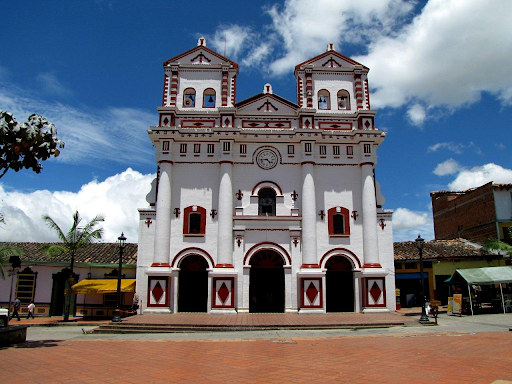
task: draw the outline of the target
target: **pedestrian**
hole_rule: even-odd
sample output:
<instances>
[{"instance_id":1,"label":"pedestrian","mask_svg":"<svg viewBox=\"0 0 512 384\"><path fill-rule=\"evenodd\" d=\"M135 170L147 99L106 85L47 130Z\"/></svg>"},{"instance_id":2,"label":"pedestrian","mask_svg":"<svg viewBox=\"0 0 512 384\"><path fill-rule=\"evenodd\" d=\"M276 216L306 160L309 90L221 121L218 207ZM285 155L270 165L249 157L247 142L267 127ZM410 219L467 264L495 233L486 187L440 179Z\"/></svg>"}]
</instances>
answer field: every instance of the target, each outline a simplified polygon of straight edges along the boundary
<instances>
[{"instance_id":1,"label":"pedestrian","mask_svg":"<svg viewBox=\"0 0 512 384\"><path fill-rule=\"evenodd\" d=\"M11 320L16 316L18 320L19 321L20 321L19 310L21 302L20 301L16 296L15 299L12 304L13 306L13 311L11 316Z\"/></svg>"},{"instance_id":2,"label":"pedestrian","mask_svg":"<svg viewBox=\"0 0 512 384\"><path fill-rule=\"evenodd\" d=\"M133 300L132 309L134 312L134 314L137 314L137 311L139 307L139 297L137 293L134 293Z\"/></svg>"},{"instance_id":3,"label":"pedestrian","mask_svg":"<svg viewBox=\"0 0 512 384\"><path fill-rule=\"evenodd\" d=\"M31 317L34 319L35 319L34 315L35 305L32 300L29 305L27 307L28 311L27 320Z\"/></svg>"}]
</instances>

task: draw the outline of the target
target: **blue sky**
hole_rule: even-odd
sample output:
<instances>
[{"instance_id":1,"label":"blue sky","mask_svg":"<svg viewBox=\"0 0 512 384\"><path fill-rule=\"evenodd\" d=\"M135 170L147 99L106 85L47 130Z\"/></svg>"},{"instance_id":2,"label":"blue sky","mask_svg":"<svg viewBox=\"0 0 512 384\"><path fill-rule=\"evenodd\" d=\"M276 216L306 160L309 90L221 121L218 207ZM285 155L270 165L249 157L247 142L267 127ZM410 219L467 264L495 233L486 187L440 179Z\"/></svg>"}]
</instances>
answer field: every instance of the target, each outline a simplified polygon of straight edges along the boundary
<instances>
[{"instance_id":1,"label":"blue sky","mask_svg":"<svg viewBox=\"0 0 512 384\"><path fill-rule=\"evenodd\" d=\"M0 181L0 210L7 219L0 232L0 240L51 241L55 237L42 225L41 215L47 213L65 227L70 225L72 212L76 209L88 219L99 213L106 214L105 239L112 242L123 230L131 242L137 242L137 208L146 207L145 198L156 168L153 151L145 130L157 122L156 106L160 105L163 79L162 62L195 46L198 37L205 36L209 46L240 64L237 86L237 101L261 92L264 84L270 82L275 93L296 102L293 66L322 52L333 41L339 51L370 67L369 80L372 108L378 109L377 126L387 132L387 138L379 149L376 173L386 200L385 208L394 209L394 241L413 240L419 231L426 239L434 238L429 192L442 189L468 189L489 181L512 183L510 124L512 113L512 25L504 15L512 15L512 1L496 0L491 4L477 0L441 0L419 1L393 0L293 0L276 2L198 1L191 3L172 1L7 1L2 4L3 18L0 27L0 110L12 111L20 122L31 113L41 113L57 126L59 137L67 143L59 158L45 162L43 172L38 175L30 171L8 172Z\"/></svg>"}]
</instances>

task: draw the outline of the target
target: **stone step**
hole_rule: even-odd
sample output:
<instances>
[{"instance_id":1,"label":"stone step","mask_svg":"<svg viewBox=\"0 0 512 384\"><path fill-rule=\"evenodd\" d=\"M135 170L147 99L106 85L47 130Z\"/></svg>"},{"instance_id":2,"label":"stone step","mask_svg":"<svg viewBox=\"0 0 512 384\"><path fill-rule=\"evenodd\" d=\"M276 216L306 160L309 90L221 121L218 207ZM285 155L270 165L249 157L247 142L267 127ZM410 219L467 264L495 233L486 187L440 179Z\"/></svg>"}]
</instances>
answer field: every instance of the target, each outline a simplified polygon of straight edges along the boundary
<instances>
[{"instance_id":1,"label":"stone step","mask_svg":"<svg viewBox=\"0 0 512 384\"><path fill-rule=\"evenodd\" d=\"M404 323L395 323L365 324L333 324L323 325L319 324L315 325L256 325L185 325L153 324L133 324L111 323L102 325L98 328L94 329L93 333L97 334L147 333L188 333L207 332L240 331L277 330L281 330L285 329L292 330L310 329L311 330L344 329L360 329L383 328L388 328L396 326L404 326Z\"/></svg>"}]
</instances>

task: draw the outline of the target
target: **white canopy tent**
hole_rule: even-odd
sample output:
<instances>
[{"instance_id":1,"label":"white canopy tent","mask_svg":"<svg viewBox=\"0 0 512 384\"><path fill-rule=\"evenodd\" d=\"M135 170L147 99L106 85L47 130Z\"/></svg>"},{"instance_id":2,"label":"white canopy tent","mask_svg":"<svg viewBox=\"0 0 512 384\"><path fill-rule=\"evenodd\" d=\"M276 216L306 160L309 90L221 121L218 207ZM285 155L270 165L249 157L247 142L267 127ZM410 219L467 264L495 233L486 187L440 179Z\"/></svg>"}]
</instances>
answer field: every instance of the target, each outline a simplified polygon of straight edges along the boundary
<instances>
[{"instance_id":1,"label":"white canopy tent","mask_svg":"<svg viewBox=\"0 0 512 384\"><path fill-rule=\"evenodd\" d=\"M499 284L500 288L503 311L505 314L505 305L501 283L512 283L512 267L506 266L504 267L490 267L466 269L457 269L450 280L451 283L466 282L468 286L468 292L470 292L470 285L484 285ZM471 304L471 311L473 316L472 300L469 300Z\"/></svg>"}]
</instances>

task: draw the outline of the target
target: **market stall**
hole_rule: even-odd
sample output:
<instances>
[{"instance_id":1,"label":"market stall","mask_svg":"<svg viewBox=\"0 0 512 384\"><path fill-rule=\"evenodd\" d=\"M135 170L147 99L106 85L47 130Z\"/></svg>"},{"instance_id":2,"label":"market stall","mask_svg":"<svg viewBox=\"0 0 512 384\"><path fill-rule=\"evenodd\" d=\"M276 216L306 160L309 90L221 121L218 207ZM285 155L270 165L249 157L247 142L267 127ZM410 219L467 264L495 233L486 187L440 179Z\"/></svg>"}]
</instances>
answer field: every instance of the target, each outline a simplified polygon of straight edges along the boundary
<instances>
[{"instance_id":1,"label":"market stall","mask_svg":"<svg viewBox=\"0 0 512 384\"><path fill-rule=\"evenodd\" d=\"M463 282L467 284L468 292L471 292L471 286L490 285L496 285L500 287L501 305L504 313L512 307L512 298L505 299L503 292L503 284L512 283L512 267L507 266L505 267L490 267L466 269L457 269L451 278L450 283L454 284ZM473 316L473 304L470 298L471 313Z\"/></svg>"}]
</instances>

